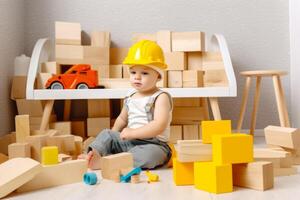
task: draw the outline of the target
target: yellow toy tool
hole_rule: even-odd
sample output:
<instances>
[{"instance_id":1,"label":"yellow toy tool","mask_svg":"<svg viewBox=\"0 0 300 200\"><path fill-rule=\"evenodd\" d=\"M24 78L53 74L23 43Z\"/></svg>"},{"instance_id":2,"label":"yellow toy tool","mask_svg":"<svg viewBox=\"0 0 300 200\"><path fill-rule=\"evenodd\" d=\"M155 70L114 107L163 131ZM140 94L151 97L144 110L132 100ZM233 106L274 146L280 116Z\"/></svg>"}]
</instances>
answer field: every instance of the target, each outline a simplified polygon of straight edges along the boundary
<instances>
[{"instance_id":1,"label":"yellow toy tool","mask_svg":"<svg viewBox=\"0 0 300 200\"><path fill-rule=\"evenodd\" d=\"M146 175L148 178L148 183L155 182L159 181L159 176L150 172L149 170L146 171Z\"/></svg>"}]
</instances>

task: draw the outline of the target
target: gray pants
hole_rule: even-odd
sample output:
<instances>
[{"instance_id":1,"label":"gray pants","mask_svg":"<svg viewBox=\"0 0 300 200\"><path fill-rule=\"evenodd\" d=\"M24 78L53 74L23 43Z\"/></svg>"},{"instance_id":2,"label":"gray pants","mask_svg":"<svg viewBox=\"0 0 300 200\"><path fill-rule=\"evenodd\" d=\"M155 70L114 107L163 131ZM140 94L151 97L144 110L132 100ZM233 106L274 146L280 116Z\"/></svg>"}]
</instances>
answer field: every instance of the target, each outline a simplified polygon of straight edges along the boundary
<instances>
[{"instance_id":1,"label":"gray pants","mask_svg":"<svg viewBox=\"0 0 300 200\"><path fill-rule=\"evenodd\" d=\"M146 139L125 140L121 140L119 132L113 131L109 129L105 129L99 133L96 138L89 146L88 151L94 149L98 151L101 156L104 156L124 152L128 152L132 153L134 162L134 167L140 167L144 169L152 169L156 167L161 166L167 163L171 156L171 151L167 143L161 141L156 138Z\"/></svg>"}]
</instances>

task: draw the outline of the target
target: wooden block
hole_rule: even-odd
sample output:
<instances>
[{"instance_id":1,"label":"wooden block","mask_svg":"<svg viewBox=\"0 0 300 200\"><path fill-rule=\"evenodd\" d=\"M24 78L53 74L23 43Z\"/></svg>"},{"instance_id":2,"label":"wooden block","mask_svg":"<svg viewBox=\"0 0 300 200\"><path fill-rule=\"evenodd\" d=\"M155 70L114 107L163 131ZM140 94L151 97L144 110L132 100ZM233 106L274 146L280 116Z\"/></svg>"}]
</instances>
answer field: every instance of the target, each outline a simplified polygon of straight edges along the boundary
<instances>
[{"instance_id":1,"label":"wooden block","mask_svg":"<svg viewBox=\"0 0 300 200\"><path fill-rule=\"evenodd\" d=\"M88 148L88 147L95 139L95 137L91 137L87 138L85 141L84 139L83 146L83 151L86 152L87 152Z\"/></svg>"},{"instance_id":2,"label":"wooden block","mask_svg":"<svg viewBox=\"0 0 300 200\"><path fill-rule=\"evenodd\" d=\"M183 162L207 161L212 161L212 145L210 144L203 144L202 145L201 140L196 140L200 142L189 142L192 141L196 141L194 140L179 140L177 146L177 153L176 153L178 161Z\"/></svg>"},{"instance_id":3,"label":"wooden block","mask_svg":"<svg viewBox=\"0 0 300 200\"><path fill-rule=\"evenodd\" d=\"M213 161L217 164L232 164L243 163L252 162L253 160L253 136L246 134L241 134L235 133L235 134L213 135L212 139L213 149Z\"/></svg>"},{"instance_id":4,"label":"wooden block","mask_svg":"<svg viewBox=\"0 0 300 200\"><path fill-rule=\"evenodd\" d=\"M184 70L182 76L183 83L183 87L202 87L204 86L203 82L203 78L204 72L199 70L195 71L196 70Z\"/></svg>"},{"instance_id":5,"label":"wooden block","mask_svg":"<svg viewBox=\"0 0 300 200\"><path fill-rule=\"evenodd\" d=\"M201 99L199 98L173 98L173 106L176 107L200 107L201 105Z\"/></svg>"},{"instance_id":6,"label":"wooden block","mask_svg":"<svg viewBox=\"0 0 300 200\"><path fill-rule=\"evenodd\" d=\"M60 66L57 62L53 61L49 62L46 62L41 64L41 72L44 73L56 74L60 74L61 72Z\"/></svg>"},{"instance_id":7,"label":"wooden block","mask_svg":"<svg viewBox=\"0 0 300 200\"><path fill-rule=\"evenodd\" d=\"M116 78L112 79L103 79L105 78L101 79L100 85L102 85L106 88L131 88L131 85L129 79L120 79Z\"/></svg>"},{"instance_id":8,"label":"wooden block","mask_svg":"<svg viewBox=\"0 0 300 200\"><path fill-rule=\"evenodd\" d=\"M127 65L122 65L123 69L122 70L122 78L129 79L130 77L129 70L129 66Z\"/></svg>"},{"instance_id":9,"label":"wooden block","mask_svg":"<svg viewBox=\"0 0 300 200\"><path fill-rule=\"evenodd\" d=\"M178 120L179 121L181 120L190 121L197 121L198 125L200 120L203 120L203 108L199 107L174 107L172 115L172 123L176 124Z\"/></svg>"},{"instance_id":10,"label":"wooden block","mask_svg":"<svg viewBox=\"0 0 300 200\"><path fill-rule=\"evenodd\" d=\"M21 99L17 99L16 102L17 102L17 106L18 114L21 115L27 115L25 114L35 117L41 117L43 114L43 108L42 101L40 100L31 100Z\"/></svg>"},{"instance_id":11,"label":"wooden block","mask_svg":"<svg viewBox=\"0 0 300 200\"><path fill-rule=\"evenodd\" d=\"M16 141L16 134L14 133L10 133L12 134L8 134L1 136L0 137L0 153L7 155L8 155L8 145L12 143L15 143Z\"/></svg>"},{"instance_id":12,"label":"wooden block","mask_svg":"<svg viewBox=\"0 0 300 200\"><path fill-rule=\"evenodd\" d=\"M291 128L275 126L269 126L264 129L266 142L268 144L276 145L288 148L295 149L299 149L300 147L300 130L295 128Z\"/></svg>"},{"instance_id":13,"label":"wooden block","mask_svg":"<svg viewBox=\"0 0 300 200\"><path fill-rule=\"evenodd\" d=\"M113 154L113 155L102 157L101 163L102 177L106 179L112 179L113 177L113 173L117 171L119 174L119 171L123 168L133 168L133 157L131 153L125 152L123 153Z\"/></svg>"},{"instance_id":14,"label":"wooden block","mask_svg":"<svg viewBox=\"0 0 300 200\"><path fill-rule=\"evenodd\" d=\"M106 99L101 99L103 100L97 99L88 99L88 116L89 118L106 117L110 117L111 113L111 107L110 100Z\"/></svg>"},{"instance_id":15,"label":"wooden block","mask_svg":"<svg viewBox=\"0 0 300 200\"><path fill-rule=\"evenodd\" d=\"M117 65L110 65L109 74L109 78L122 78L123 76L123 65L121 64Z\"/></svg>"},{"instance_id":16,"label":"wooden block","mask_svg":"<svg viewBox=\"0 0 300 200\"><path fill-rule=\"evenodd\" d=\"M274 168L274 175L275 177L282 176L288 176L292 175L297 174L297 167L291 167L289 168Z\"/></svg>"},{"instance_id":17,"label":"wooden block","mask_svg":"<svg viewBox=\"0 0 300 200\"><path fill-rule=\"evenodd\" d=\"M30 115L16 115L15 118L16 137L16 142L19 143L25 142L27 136L28 137L30 134L29 116Z\"/></svg>"},{"instance_id":18,"label":"wooden block","mask_svg":"<svg viewBox=\"0 0 300 200\"><path fill-rule=\"evenodd\" d=\"M58 151L59 153L63 153L64 152L63 149L63 140L58 138L56 137L58 136L49 136L46 141L46 145L49 146L56 146L58 147Z\"/></svg>"},{"instance_id":19,"label":"wooden block","mask_svg":"<svg viewBox=\"0 0 300 200\"><path fill-rule=\"evenodd\" d=\"M110 118L106 117L102 117L104 118L88 118L87 121L87 134L88 136L92 136L96 137L103 129L109 129L110 127Z\"/></svg>"},{"instance_id":20,"label":"wooden block","mask_svg":"<svg viewBox=\"0 0 300 200\"><path fill-rule=\"evenodd\" d=\"M163 71L162 75L161 80L158 81L156 85L158 86L156 87L165 88L166 88L168 84L168 80L167 73L168 75L167 71Z\"/></svg>"},{"instance_id":21,"label":"wooden block","mask_svg":"<svg viewBox=\"0 0 300 200\"><path fill-rule=\"evenodd\" d=\"M140 182L140 174L136 174L136 175L131 176L131 183L136 184Z\"/></svg>"},{"instance_id":22,"label":"wooden block","mask_svg":"<svg viewBox=\"0 0 300 200\"><path fill-rule=\"evenodd\" d=\"M48 136L46 135L37 135L33 136L29 136L26 138L26 142L28 142L31 147L31 158L40 162L41 160L41 148L47 145L47 140Z\"/></svg>"},{"instance_id":23,"label":"wooden block","mask_svg":"<svg viewBox=\"0 0 300 200\"><path fill-rule=\"evenodd\" d=\"M98 31L92 31L90 37L91 35L91 46L106 47L110 47L110 40L111 42L110 32Z\"/></svg>"},{"instance_id":24,"label":"wooden block","mask_svg":"<svg viewBox=\"0 0 300 200\"><path fill-rule=\"evenodd\" d=\"M110 63L111 65L115 65L122 64L124 60L127 55L129 49L127 48L110 48Z\"/></svg>"},{"instance_id":25,"label":"wooden block","mask_svg":"<svg viewBox=\"0 0 300 200\"><path fill-rule=\"evenodd\" d=\"M71 121L71 133L74 135L81 136L79 137L85 138L86 136L86 125L85 121Z\"/></svg>"},{"instance_id":26,"label":"wooden block","mask_svg":"<svg viewBox=\"0 0 300 200\"><path fill-rule=\"evenodd\" d=\"M216 52L204 51L206 52L202 52L202 65L205 66L209 66L213 63L214 64L218 63L222 63L223 61L222 57L221 52ZM222 68L224 68L223 66ZM218 69L220 69L219 67Z\"/></svg>"},{"instance_id":27,"label":"wooden block","mask_svg":"<svg viewBox=\"0 0 300 200\"><path fill-rule=\"evenodd\" d=\"M83 58L85 62L86 63L91 64L108 65L109 63L109 55L110 51L109 47L101 47L87 46L83 46Z\"/></svg>"},{"instance_id":28,"label":"wooden block","mask_svg":"<svg viewBox=\"0 0 300 200\"><path fill-rule=\"evenodd\" d=\"M56 44L75 45L81 45L81 27L80 23L76 23L64 22L56 21L55 24L55 40Z\"/></svg>"},{"instance_id":29,"label":"wooden block","mask_svg":"<svg viewBox=\"0 0 300 200\"><path fill-rule=\"evenodd\" d=\"M40 127L42 120L42 116L38 117L29 116L30 128L31 132L34 131L38 131ZM54 122L58 119L57 118L55 114L51 114L49 119L49 123ZM49 125L47 125L47 128L49 128Z\"/></svg>"},{"instance_id":30,"label":"wooden block","mask_svg":"<svg viewBox=\"0 0 300 200\"><path fill-rule=\"evenodd\" d=\"M72 152L76 157L77 159L77 156L83 153L83 138L79 136L74 136L75 148L76 149Z\"/></svg>"},{"instance_id":31,"label":"wooden block","mask_svg":"<svg viewBox=\"0 0 300 200\"><path fill-rule=\"evenodd\" d=\"M254 158L285 158L291 156L291 153L286 151L280 151L272 149L266 148L254 148Z\"/></svg>"},{"instance_id":32,"label":"wooden block","mask_svg":"<svg viewBox=\"0 0 300 200\"><path fill-rule=\"evenodd\" d=\"M18 157L29 157L30 159L31 155L31 149L29 144L27 143L13 143L8 146L8 151L9 159L15 158Z\"/></svg>"},{"instance_id":33,"label":"wooden block","mask_svg":"<svg viewBox=\"0 0 300 200\"><path fill-rule=\"evenodd\" d=\"M63 185L79 182L82 182L82 178L84 174L87 170L87 161L82 159L80 160L74 160L60 163L56 165L43 166L42 171L30 181L21 186L21 187L16 191L21 192L31 191L39 189L46 188Z\"/></svg>"},{"instance_id":34,"label":"wooden block","mask_svg":"<svg viewBox=\"0 0 300 200\"><path fill-rule=\"evenodd\" d=\"M185 52L166 52L165 54L164 52L165 61L168 66L168 69L166 70L186 70L187 68L187 56Z\"/></svg>"},{"instance_id":35,"label":"wooden block","mask_svg":"<svg viewBox=\"0 0 300 200\"><path fill-rule=\"evenodd\" d=\"M170 126L170 135L169 142L172 143L177 143L177 140L181 140L183 139L182 135L183 137L182 132L182 126L180 125L174 125Z\"/></svg>"},{"instance_id":36,"label":"wooden block","mask_svg":"<svg viewBox=\"0 0 300 200\"><path fill-rule=\"evenodd\" d=\"M182 51L186 52L201 51L205 51L205 37L204 32L194 31L196 32L172 32L172 37L171 35L172 41L172 51Z\"/></svg>"},{"instance_id":37,"label":"wooden block","mask_svg":"<svg viewBox=\"0 0 300 200\"><path fill-rule=\"evenodd\" d=\"M52 129L59 130L62 135L69 134L71 134L71 122L69 121L60 121L58 122L54 122L49 124L50 129Z\"/></svg>"},{"instance_id":38,"label":"wooden block","mask_svg":"<svg viewBox=\"0 0 300 200\"><path fill-rule=\"evenodd\" d=\"M195 140L200 139L199 136L199 125L183 125L183 139L186 140Z\"/></svg>"},{"instance_id":39,"label":"wooden block","mask_svg":"<svg viewBox=\"0 0 300 200\"><path fill-rule=\"evenodd\" d=\"M0 153L0 164L1 164L7 161L9 158L8 156L2 153Z\"/></svg>"},{"instance_id":40,"label":"wooden block","mask_svg":"<svg viewBox=\"0 0 300 200\"><path fill-rule=\"evenodd\" d=\"M201 122L202 134L203 143L211 143L212 141L212 136L215 135L231 134L231 120L217 120L215 121L203 121Z\"/></svg>"},{"instance_id":41,"label":"wooden block","mask_svg":"<svg viewBox=\"0 0 300 200\"><path fill-rule=\"evenodd\" d=\"M202 70L202 52L189 52L185 53L187 54L187 69L190 70Z\"/></svg>"},{"instance_id":42,"label":"wooden block","mask_svg":"<svg viewBox=\"0 0 300 200\"><path fill-rule=\"evenodd\" d=\"M205 71L204 76L204 85L205 87L220 86L228 86L228 81L226 73L224 69L220 69L210 70L202 69Z\"/></svg>"},{"instance_id":43,"label":"wooden block","mask_svg":"<svg viewBox=\"0 0 300 200\"><path fill-rule=\"evenodd\" d=\"M60 142L57 142L62 144L62 149L61 153L67 153L75 151L75 140L74 135L57 135L59 136L55 136L53 137L59 141Z\"/></svg>"},{"instance_id":44,"label":"wooden block","mask_svg":"<svg viewBox=\"0 0 300 200\"><path fill-rule=\"evenodd\" d=\"M167 30L161 30L156 33L157 44L161 47L164 52L171 52L171 31Z\"/></svg>"},{"instance_id":45,"label":"wooden block","mask_svg":"<svg viewBox=\"0 0 300 200\"><path fill-rule=\"evenodd\" d=\"M11 95L11 99L15 100L16 99L22 99L26 98L26 88L27 80L27 76L14 76L12 79Z\"/></svg>"},{"instance_id":46,"label":"wooden block","mask_svg":"<svg viewBox=\"0 0 300 200\"><path fill-rule=\"evenodd\" d=\"M271 162L273 166L273 168L280 168L280 158L258 158L254 157L254 160L257 161Z\"/></svg>"},{"instance_id":47,"label":"wooden block","mask_svg":"<svg viewBox=\"0 0 300 200\"><path fill-rule=\"evenodd\" d=\"M72 157L69 155L60 153L59 155L58 153L58 161L59 163L68 161L72 160Z\"/></svg>"},{"instance_id":48,"label":"wooden block","mask_svg":"<svg viewBox=\"0 0 300 200\"><path fill-rule=\"evenodd\" d=\"M182 75L182 71L170 71L166 72L168 73L168 87L171 88L182 88L183 84Z\"/></svg>"},{"instance_id":49,"label":"wooden block","mask_svg":"<svg viewBox=\"0 0 300 200\"><path fill-rule=\"evenodd\" d=\"M40 164L40 163L29 158L14 158L0 165L0 198L4 197L35 177L35 176L41 172L42 168ZM42 180L46 183L47 181Z\"/></svg>"},{"instance_id":50,"label":"wooden block","mask_svg":"<svg viewBox=\"0 0 300 200\"><path fill-rule=\"evenodd\" d=\"M148 40L156 42L157 38L157 37L156 33L133 33L131 40L133 44L139 42L141 40Z\"/></svg>"},{"instance_id":51,"label":"wooden block","mask_svg":"<svg viewBox=\"0 0 300 200\"><path fill-rule=\"evenodd\" d=\"M232 165L230 164L217 165L213 162L194 162L194 176L195 188L206 191L207 192L219 194L222 193L231 192L233 191L232 174Z\"/></svg>"},{"instance_id":52,"label":"wooden block","mask_svg":"<svg viewBox=\"0 0 300 200\"><path fill-rule=\"evenodd\" d=\"M176 157L174 158L173 159L173 179L176 186L183 185L193 185L194 183L194 166L193 162L187 163L182 163L178 161Z\"/></svg>"},{"instance_id":53,"label":"wooden block","mask_svg":"<svg viewBox=\"0 0 300 200\"><path fill-rule=\"evenodd\" d=\"M46 89L45 84L46 86L47 81L52 77L52 74L50 73L38 73L37 78L37 89Z\"/></svg>"},{"instance_id":54,"label":"wooden block","mask_svg":"<svg viewBox=\"0 0 300 200\"><path fill-rule=\"evenodd\" d=\"M274 182L274 180L273 167L271 162L257 161L259 162L252 162L245 164L234 164L232 165L233 173L233 185L243 187L249 188L262 191L273 188Z\"/></svg>"}]
</instances>

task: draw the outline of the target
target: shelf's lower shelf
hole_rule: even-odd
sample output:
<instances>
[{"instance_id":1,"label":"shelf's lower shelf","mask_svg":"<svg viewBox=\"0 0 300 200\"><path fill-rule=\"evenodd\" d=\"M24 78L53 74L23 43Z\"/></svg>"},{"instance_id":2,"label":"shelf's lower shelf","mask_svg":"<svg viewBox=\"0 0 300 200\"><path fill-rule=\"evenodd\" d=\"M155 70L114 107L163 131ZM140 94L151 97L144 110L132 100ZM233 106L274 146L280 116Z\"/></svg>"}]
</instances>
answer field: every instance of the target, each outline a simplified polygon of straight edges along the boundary
<instances>
[{"instance_id":1,"label":"shelf's lower shelf","mask_svg":"<svg viewBox=\"0 0 300 200\"><path fill-rule=\"evenodd\" d=\"M120 99L124 98L130 89L131 88L121 88L119 89L76 89L78 90L73 89L59 90L37 89L33 90L33 98L27 96L27 99L44 100L49 100L54 99L52 100L63 99ZM205 87L201 88L163 88L161 89L170 93L172 97L232 97L236 96L236 91L230 91L230 87Z\"/></svg>"}]
</instances>

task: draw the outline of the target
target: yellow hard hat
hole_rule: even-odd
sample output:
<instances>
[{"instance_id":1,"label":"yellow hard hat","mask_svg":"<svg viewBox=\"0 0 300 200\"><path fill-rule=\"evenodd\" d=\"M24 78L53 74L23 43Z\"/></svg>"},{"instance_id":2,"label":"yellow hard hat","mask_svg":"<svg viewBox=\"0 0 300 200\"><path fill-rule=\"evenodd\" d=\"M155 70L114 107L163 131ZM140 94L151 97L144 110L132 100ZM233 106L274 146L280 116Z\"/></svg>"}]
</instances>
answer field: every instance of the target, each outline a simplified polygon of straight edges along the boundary
<instances>
[{"instance_id":1,"label":"yellow hard hat","mask_svg":"<svg viewBox=\"0 0 300 200\"><path fill-rule=\"evenodd\" d=\"M166 70L167 66L164 59L164 55L162 50L159 45L158 46L155 42L148 40L141 40L130 47L126 58L124 59L123 64L129 65L130 68L130 66L139 65L145 65L151 67L157 68L161 70Z\"/></svg>"}]
</instances>

